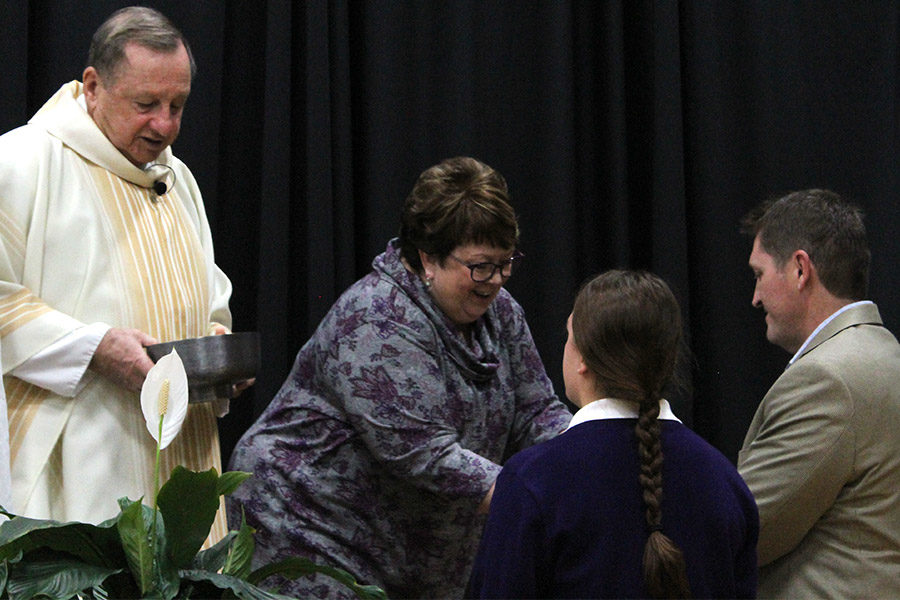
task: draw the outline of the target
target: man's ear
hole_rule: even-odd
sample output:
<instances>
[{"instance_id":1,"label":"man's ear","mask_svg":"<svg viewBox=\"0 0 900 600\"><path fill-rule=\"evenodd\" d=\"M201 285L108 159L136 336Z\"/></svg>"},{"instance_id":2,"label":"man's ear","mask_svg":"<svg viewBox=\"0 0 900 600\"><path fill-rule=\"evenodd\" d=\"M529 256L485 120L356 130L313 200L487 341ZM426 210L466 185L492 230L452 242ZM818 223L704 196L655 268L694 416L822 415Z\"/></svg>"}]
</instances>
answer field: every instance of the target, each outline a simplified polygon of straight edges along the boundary
<instances>
[{"instance_id":1,"label":"man's ear","mask_svg":"<svg viewBox=\"0 0 900 600\"><path fill-rule=\"evenodd\" d=\"M814 266L808 254L805 250L797 250L792 254L791 261L791 266L796 278L798 291L808 286L814 273Z\"/></svg>"},{"instance_id":2,"label":"man's ear","mask_svg":"<svg viewBox=\"0 0 900 600\"><path fill-rule=\"evenodd\" d=\"M94 67L90 66L84 70L82 78L83 85L83 89L85 96L86 104L90 110L96 102L97 87L100 85L99 75Z\"/></svg>"}]
</instances>

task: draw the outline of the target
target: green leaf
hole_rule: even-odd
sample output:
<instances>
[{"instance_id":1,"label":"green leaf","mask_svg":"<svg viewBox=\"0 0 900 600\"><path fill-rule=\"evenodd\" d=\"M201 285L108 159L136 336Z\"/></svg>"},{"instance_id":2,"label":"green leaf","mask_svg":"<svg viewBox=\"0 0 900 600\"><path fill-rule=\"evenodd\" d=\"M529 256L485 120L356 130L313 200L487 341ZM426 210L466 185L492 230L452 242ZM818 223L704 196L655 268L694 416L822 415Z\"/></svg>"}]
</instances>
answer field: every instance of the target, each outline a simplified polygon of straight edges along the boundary
<instances>
[{"instance_id":1,"label":"green leaf","mask_svg":"<svg viewBox=\"0 0 900 600\"><path fill-rule=\"evenodd\" d=\"M232 493L248 478L253 474L241 471L231 471L222 473L217 482L217 495L227 495Z\"/></svg>"},{"instance_id":2,"label":"green leaf","mask_svg":"<svg viewBox=\"0 0 900 600\"><path fill-rule=\"evenodd\" d=\"M178 596L181 585L181 582L178 570L165 555L164 551L158 544L157 551L157 558L156 567L153 572L155 577L155 586L150 592L149 597L165 600L171 600Z\"/></svg>"},{"instance_id":3,"label":"green leaf","mask_svg":"<svg viewBox=\"0 0 900 600\"><path fill-rule=\"evenodd\" d=\"M248 582L256 584L272 575L278 574L291 579L314 573L321 573L334 579L350 588L358 598L365 600L387 600L387 594L380 588L373 585L360 585L352 575L342 569L317 564L307 558L293 557L260 568L250 574L247 578Z\"/></svg>"},{"instance_id":4,"label":"green leaf","mask_svg":"<svg viewBox=\"0 0 900 600\"><path fill-rule=\"evenodd\" d=\"M242 513L242 520L240 529L230 550L227 561L223 569L224 574L231 575L245 580L252 570L252 559L255 548L255 543L253 537L254 529L247 524Z\"/></svg>"},{"instance_id":5,"label":"green leaf","mask_svg":"<svg viewBox=\"0 0 900 600\"><path fill-rule=\"evenodd\" d=\"M129 507L123 509L119 516L117 527L130 570L143 596L155 586L155 578L153 572L153 565L154 551L150 544L148 527L143 514L143 504L134 501Z\"/></svg>"},{"instance_id":6,"label":"green leaf","mask_svg":"<svg viewBox=\"0 0 900 600\"><path fill-rule=\"evenodd\" d=\"M92 589L92 595L95 600L109 600L109 596L107 590L101 585L95 585Z\"/></svg>"},{"instance_id":7,"label":"green leaf","mask_svg":"<svg viewBox=\"0 0 900 600\"><path fill-rule=\"evenodd\" d=\"M28 599L44 595L52 600L68 600L83 590L101 585L106 578L122 571L122 569L105 568L75 560L52 560L50 561L25 561L11 565L7 591L10 600Z\"/></svg>"},{"instance_id":8,"label":"green leaf","mask_svg":"<svg viewBox=\"0 0 900 600\"><path fill-rule=\"evenodd\" d=\"M164 554L160 548L160 554L157 555L157 564L158 568L157 573L158 577L157 582L157 587L155 591L155 595L164 600L171 600L178 595L181 585L181 578L178 570Z\"/></svg>"},{"instance_id":9,"label":"green leaf","mask_svg":"<svg viewBox=\"0 0 900 600\"><path fill-rule=\"evenodd\" d=\"M147 546L155 563L151 559L150 579L142 579L141 566L137 565L139 571L135 572L130 561L137 555L130 555L122 560L126 560L136 586L141 589L142 595L152 590L154 597L165 599L172 599L177 595L180 587L180 581L177 567L172 562L165 552L166 534L165 525L159 512L141 503L122 498L118 502L123 509L121 514L130 511L139 512L141 516L139 521L136 513L128 516L132 521L131 526L138 530L142 527L148 537L154 522L156 523L157 537L155 542L148 541ZM126 530L129 534L134 532Z\"/></svg>"},{"instance_id":10,"label":"green leaf","mask_svg":"<svg viewBox=\"0 0 900 600\"><path fill-rule=\"evenodd\" d=\"M193 570L206 570L212 572L219 572L225 565L232 542L237 535L236 531L230 531L226 536L212 547L201 551L194 559L190 567Z\"/></svg>"},{"instance_id":11,"label":"green leaf","mask_svg":"<svg viewBox=\"0 0 900 600\"><path fill-rule=\"evenodd\" d=\"M230 575L192 570L184 570L180 572L182 579L198 582L208 582L220 590L229 590L238 598L242 600L291 600L290 597L267 591L243 580Z\"/></svg>"},{"instance_id":12,"label":"green leaf","mask_svg":"<svg viewBox=\"0 0 900 600\"><path fill-rule=\"evenodd\" d=\"M143 496L134 501L126 497L121 497L117 500L120 510L124 510L136 502L139 503L143 503ZM118 521L118 517L116 517L116 521Z\"/></svg>"},{"instance_id":13,"label":"green leaf","mask_svg":"<svg viewBox=\"0 0 900 600\"><path fill-rule=\"evenodd\" d=\"M157 499L157 503L165 524L165 535L166 553L175 567L182 568L190 565L209 533L219 507L219 496L216 491L218 478L215 468L205 472L193 472L181 466L176 466L167 482L161 487Z\"/></svg>"},{"instance_id":14,"label":"green leaf","mask_svg":"<svg viewBox=\"0 0 900 600\"><path fill-rule=\"evenodd\" d=\"M14 556L19 552L28 552L38 548L45 548L77 557L87 563L101 566L118 568L124 564L124 555L116 526L116 519L111 519L99 525L80 523L63 523L51 520L32 519L14 515L10 520L0 524L0 560L6 560Z\"/></svg>"},{"instance_id":15,"label":"green leaf","mask_svg":"<svg viewBox=\"0 0 900 600\"><path fill-rule=\"evenodd\" d=\"M6 582L7 584L9 566L7 561L2 561L0 564L0 592L6 589Z\"/></svg>"}]
</instances>

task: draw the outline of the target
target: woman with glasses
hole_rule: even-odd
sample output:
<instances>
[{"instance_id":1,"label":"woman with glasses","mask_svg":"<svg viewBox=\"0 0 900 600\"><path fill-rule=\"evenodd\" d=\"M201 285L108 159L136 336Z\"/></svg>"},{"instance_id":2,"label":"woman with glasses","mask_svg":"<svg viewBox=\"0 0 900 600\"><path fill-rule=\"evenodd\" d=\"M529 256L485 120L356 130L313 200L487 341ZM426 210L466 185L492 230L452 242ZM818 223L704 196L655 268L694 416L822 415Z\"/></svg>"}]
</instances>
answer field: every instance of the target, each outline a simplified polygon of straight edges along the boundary
<instances>
[{"instance_id":1,"label":"woman with glasses","mask_svg":"<svg viewBox=\"0 0 900 600\"><path fill-rule=\"evenodd\" d=\"M572 416L555 395L534 344L521 308L503 287L518 265L518 227L502 175L476 160L464 157L446 160L422 173L403 207L399 234L373 262L373 271L348 289L336 302L297 357L294 367L279 393L234 449L231 468L255 473L229 500L229 516L236 527L243 512L255 533L258 564L298 555L351 572L360 582L382 587L391 598L447 598L462 597L494 483L504 460L521 449L561 433ZM337 598L348 592L322 577L281 581L281 592L304 598Z\"/></svg>"},{"instance_id":2,"label":"woman with glasses","mask_svg":"<svg viewBox=\"0 0 900 600\"><path fill-rule=\"evenodd\" d=\"M732 463L679 421L662 395L672 379L681 343L681 313L673 293L661 279L646 272L610 271L593 279L578 293L567 325L568 335L562 365L567 397L579 408L566 432L554 439L521 452L506 463L499 477L468 594L475 598L753 598L756 592L756 547L759 523L755 501Z\"/></svg>"}]
</instances>

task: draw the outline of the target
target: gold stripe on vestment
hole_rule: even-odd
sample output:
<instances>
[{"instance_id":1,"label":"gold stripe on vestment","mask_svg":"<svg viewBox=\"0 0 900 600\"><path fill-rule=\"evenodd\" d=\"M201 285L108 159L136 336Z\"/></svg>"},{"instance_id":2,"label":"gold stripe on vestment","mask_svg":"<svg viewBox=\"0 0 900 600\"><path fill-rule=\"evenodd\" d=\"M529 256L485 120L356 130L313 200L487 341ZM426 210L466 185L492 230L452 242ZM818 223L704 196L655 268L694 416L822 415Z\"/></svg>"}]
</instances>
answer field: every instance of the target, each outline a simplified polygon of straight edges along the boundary
<instances>
[{"instance_id":1,"label":"gold stripe on vestment","mask_svg":"<svg viewBox=\"0 0 900 600\"><path fill-rule=\"evenodd\" d=\"M205 258L201 243L175 190L152 201L150 191L121 179L103 169L95 168L95 178L116 238L120 241L120 259L134 310L132 326L142 330L161 341L166 341L206 335L209 319L209 293L207 287Z\"/></svg>"},{"instance_id":2,"label":"gold stripe on vestment","mask_svg":"<svg viewBox=\"0 0 900 600\"><path fill-rule=\"evenodd\" d=\"M92 171L116 239L120 240L119 258L133 309L131 326L142 330L162 342L207 335L210 317L209 310L210 294L208 289L205 254L189 215L174 189L160 197L153 196L149 190L130 183L96 166ZM178 436L161 454L161 472L166 480L174 467L179 465L194 471L205 471L212 467L222 473L216 415L210 402L189 405L187 417ZM220 510L209 539L216 542L227 533L224 510Z\"/></svg>"},{"instance_id":3,"label":"gold stripe on vestment","mask_svg":"<svg viewBox=\"0 0 900 600\"><path fill-rule=\"evenodd\" d=\"M3 383L7 398L7 402L9 429L10 457L11 463L15 463L18 453L44 399L49 396L50 392L12 376L3 376Z\"/></svg>"},{"instance_id":4,"label":"gold stripe on vestment","mask_svg":"<svg viewBox=\"0 0 900 600\"><path fill-rule=\"evenodd\" d=\"M27 289L23 289L0 299L0 338L8 335L20 327L51 310L42 300Z\"/></svg>"},{"instance_id":5,"label":"gold stripe on vestment","mask_svg":"<svg viewBox=\"0 0 900 600\"><path fill-rule=\"evenodd\" d=\"M0 211L0 234L8 251L12 252L20 262L24 261L26 245L26 238L24 234L17 224L2 211Z\"/></svg>"}]
</instances>

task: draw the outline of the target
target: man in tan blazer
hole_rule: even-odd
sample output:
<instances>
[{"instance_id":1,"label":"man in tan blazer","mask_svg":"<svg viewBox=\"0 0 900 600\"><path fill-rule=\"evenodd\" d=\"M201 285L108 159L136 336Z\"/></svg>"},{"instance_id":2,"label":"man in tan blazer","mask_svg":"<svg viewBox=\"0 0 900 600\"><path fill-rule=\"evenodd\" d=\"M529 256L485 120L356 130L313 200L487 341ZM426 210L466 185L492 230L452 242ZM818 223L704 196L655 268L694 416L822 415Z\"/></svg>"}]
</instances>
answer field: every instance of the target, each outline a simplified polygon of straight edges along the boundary
<instances>
[{"instance_id":1,"label":"man in tan blazer","mask_svg":"<svg viewBox=\"0 0 900 600\"><path fill-rule=\"evenodd\" d=\"M795 356L763 399L751 424L739 456L738 468L757 500L760 515L759 558L759 597L789 598L900 598L900 345L883 325L876 305L866 300L870 256L860 211L826 190L805 190L765 204L744 219L745 232L755 237L749 263L756 277L753 305L766 311L767 339Z\"/></svg>"}]
</instances>

